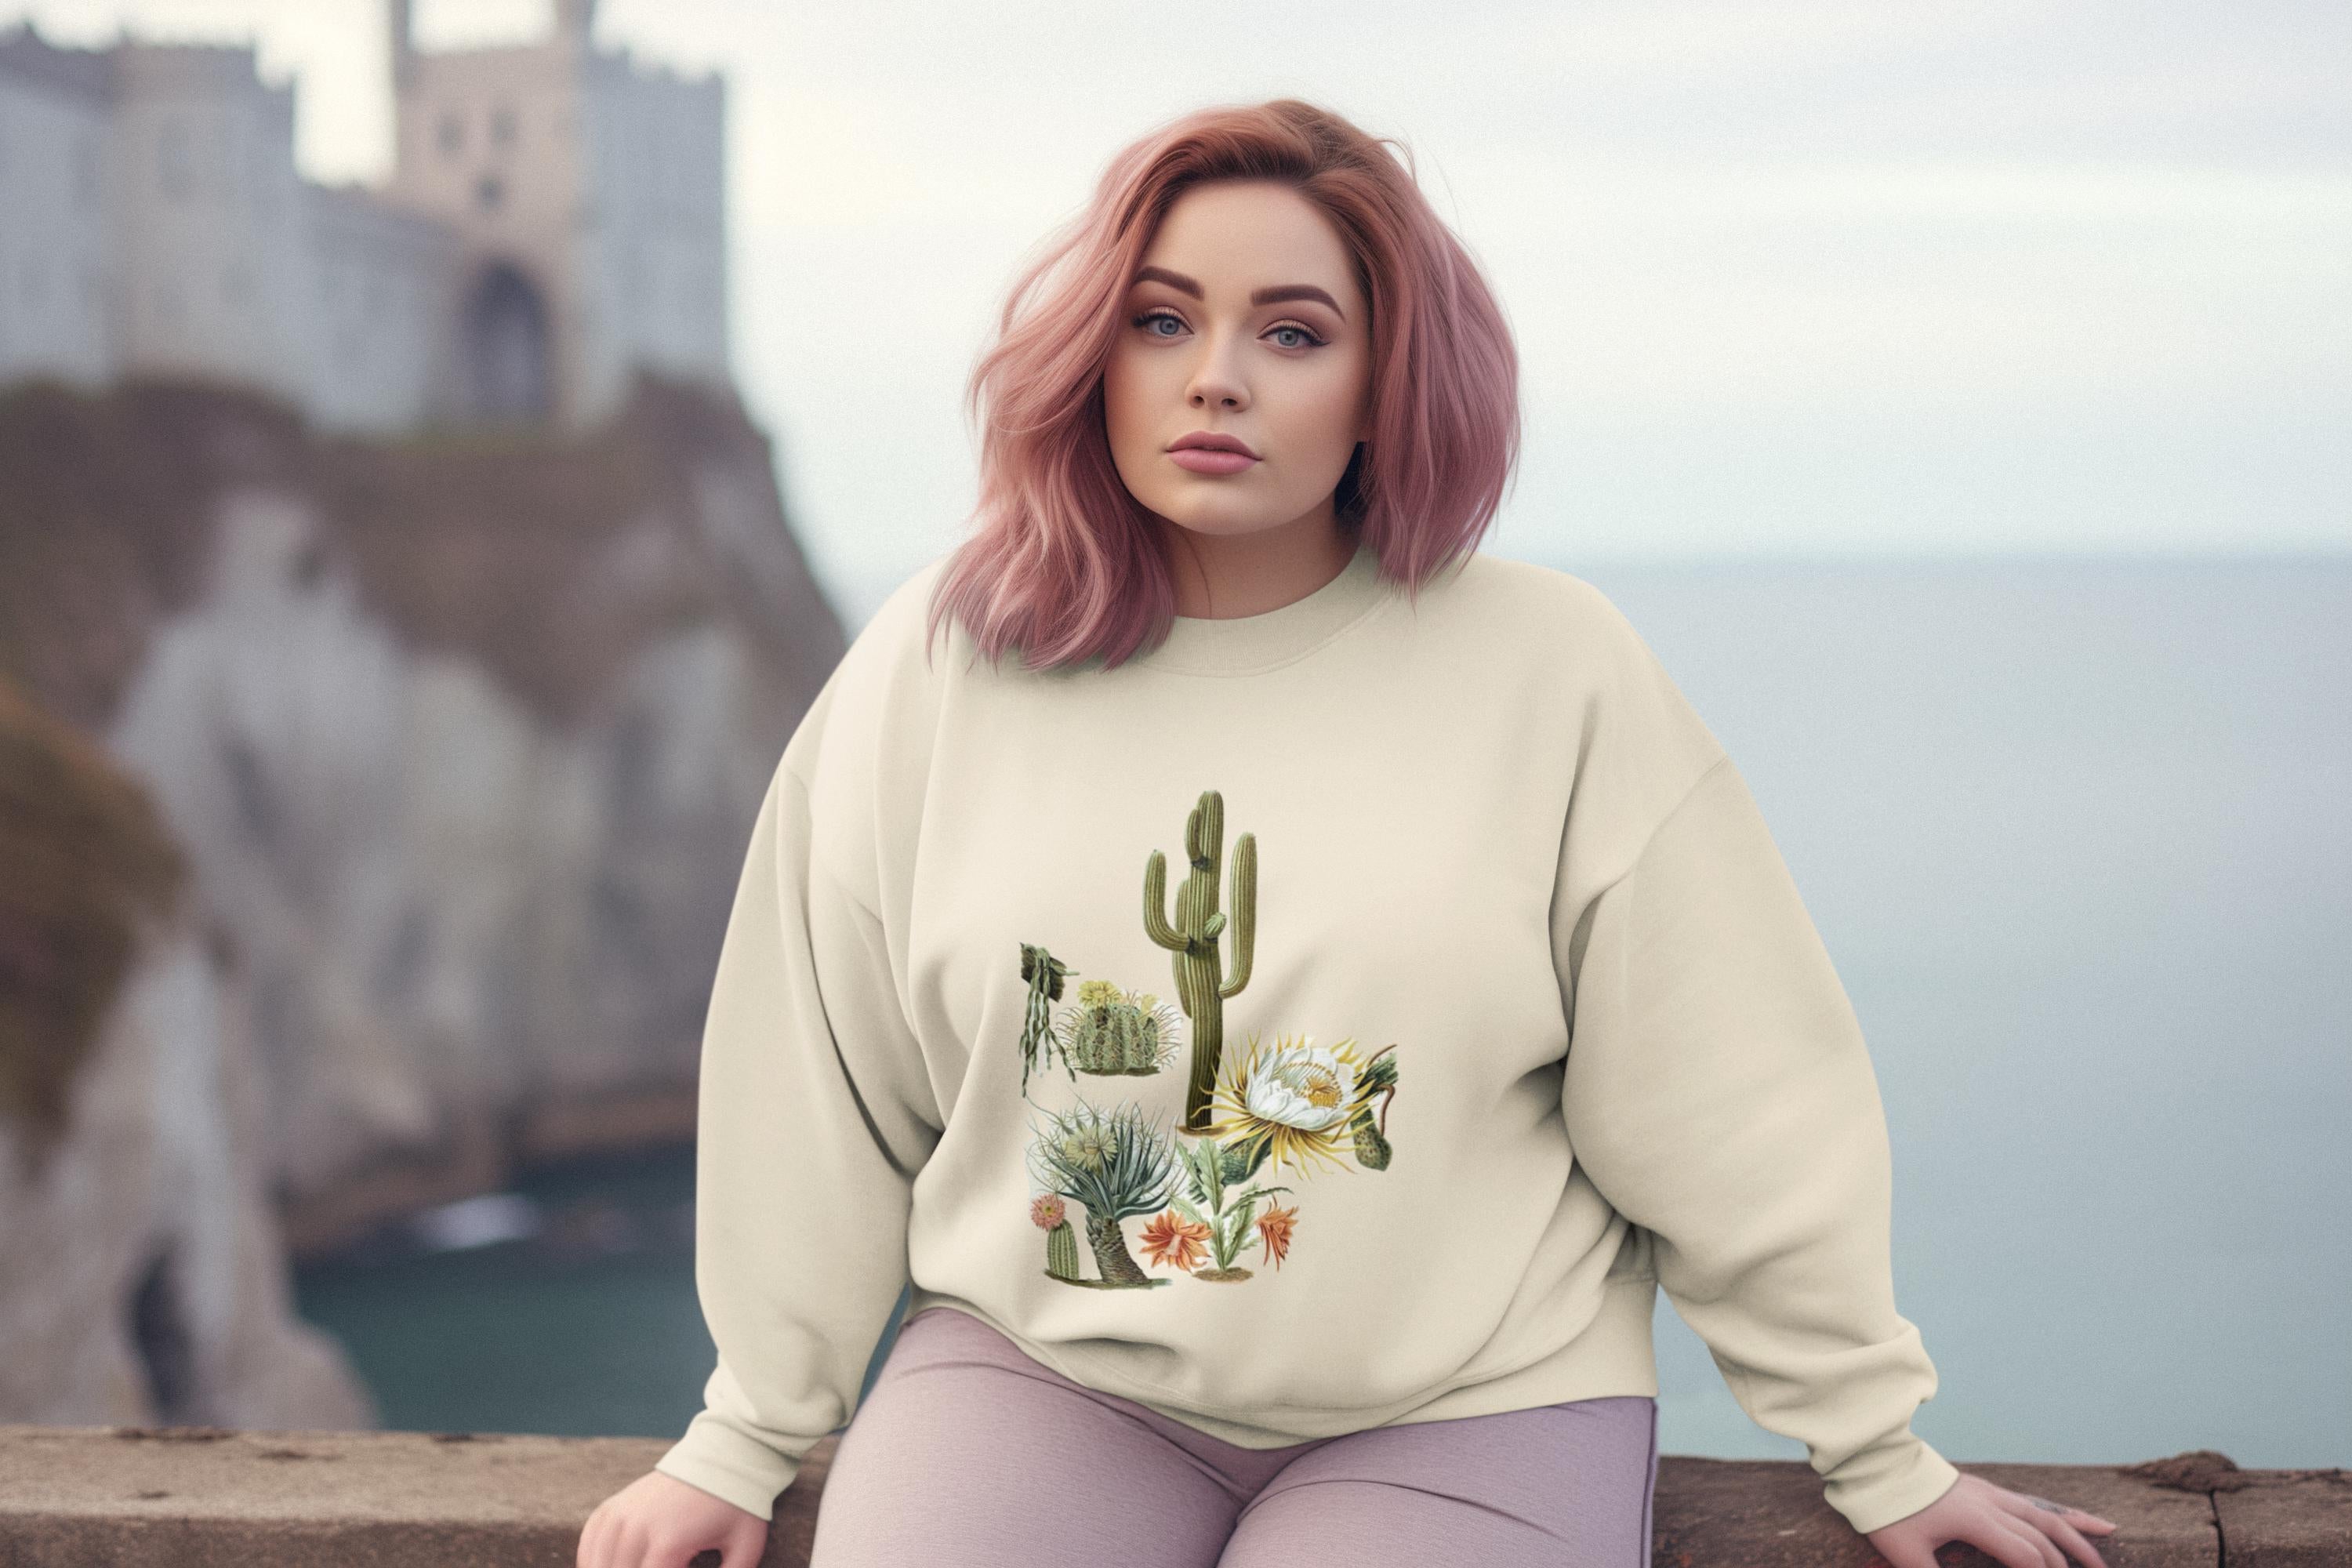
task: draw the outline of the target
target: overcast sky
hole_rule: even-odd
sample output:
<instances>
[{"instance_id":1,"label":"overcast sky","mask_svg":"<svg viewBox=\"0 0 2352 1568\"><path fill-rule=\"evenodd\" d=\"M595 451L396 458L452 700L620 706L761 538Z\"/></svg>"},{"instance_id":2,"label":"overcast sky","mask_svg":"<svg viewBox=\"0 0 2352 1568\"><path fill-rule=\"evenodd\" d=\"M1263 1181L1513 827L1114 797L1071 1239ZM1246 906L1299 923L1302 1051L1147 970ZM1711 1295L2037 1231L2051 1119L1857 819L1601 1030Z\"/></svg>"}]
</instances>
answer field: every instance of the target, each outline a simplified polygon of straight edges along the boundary
<instances>
[{"instance_id":1,"label":"overcast sky","mask_svg":"<svg viewBox=\"0 0 2352 1568\"><path fill-rule=\"evenodd\" d=\"M964 379L1018 262L1083 199L1113 151L1163 118L1204 103L1303 96L1412 146L1429 196L1489 272L1522 352L1526 450L1490 549L1560 564L1659 557L2352 548L2352 10L2338 0L2142 4L1814 0L1437 5L1371 0L1179 5L1066 0L604 0L598 37L656 60L729 78L735 360L748 402L776 438L787 502L825 574L858 601L960 539L972 494L974 445L960 409ZM96 43L124 23L146 37L257 41L267 78L299 77L299 161L314 179L374 179L390 157L381 0L0 0L0 25L29 16L55 40ZM550 0L416 0L426 47L524 37L547 26Z\"/></svg>"}]
</instances>

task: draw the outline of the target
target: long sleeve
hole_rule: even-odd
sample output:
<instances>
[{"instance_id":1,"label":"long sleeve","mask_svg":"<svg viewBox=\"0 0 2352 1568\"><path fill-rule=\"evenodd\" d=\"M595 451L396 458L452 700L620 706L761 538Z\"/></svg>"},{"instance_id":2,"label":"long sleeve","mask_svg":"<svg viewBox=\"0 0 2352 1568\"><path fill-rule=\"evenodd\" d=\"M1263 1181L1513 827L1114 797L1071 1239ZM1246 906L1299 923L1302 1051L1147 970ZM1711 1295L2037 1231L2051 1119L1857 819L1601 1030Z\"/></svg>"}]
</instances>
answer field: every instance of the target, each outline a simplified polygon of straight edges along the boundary
<instances>
[{"instance_id":1,"label":"long sleeve","mask_svg":"<svg viewBox=\"0 0 2352 1568\"><path fill-rule=\"evenodd\" d=\"M695 1274L701 1305L719 1353L700 1412L656 1468L766 1519L806 1450L852 1415L866 1365L908 1274L906 1250L911 1184L938 1138L938 1116L920 1053L908 1024L883 923L827 866L794 759L814 751L814 712L777 771L756 821L719 961L700 1053Z\"/></svg>"},{"instance_id":2,"label":"long sleeve","mask_svg":"<svg viewBox=\"0 0 2352 1568\"><path fill-rule=\"evenodd\" d=\"M1565 984L1573 999L1571 1044L1563 1079L1563 1112L1575 1156L1612 1206L1654 1236L1657 1279L1681 1316L1706 1342L1735 1396L1759 1426L1804 1442L1830 1503L1863 1533L1908 1516L1941 1497L1959 1472L1909 1429L1911 1417L1938 1382L1916 1327L1895 1311L1890 1259L1891 1159L1881 1099L1857 1018L1740 773L1725 755L1706 769L1648 837L1628 870L1592 900Z\"/></svg>"}]
</instances>

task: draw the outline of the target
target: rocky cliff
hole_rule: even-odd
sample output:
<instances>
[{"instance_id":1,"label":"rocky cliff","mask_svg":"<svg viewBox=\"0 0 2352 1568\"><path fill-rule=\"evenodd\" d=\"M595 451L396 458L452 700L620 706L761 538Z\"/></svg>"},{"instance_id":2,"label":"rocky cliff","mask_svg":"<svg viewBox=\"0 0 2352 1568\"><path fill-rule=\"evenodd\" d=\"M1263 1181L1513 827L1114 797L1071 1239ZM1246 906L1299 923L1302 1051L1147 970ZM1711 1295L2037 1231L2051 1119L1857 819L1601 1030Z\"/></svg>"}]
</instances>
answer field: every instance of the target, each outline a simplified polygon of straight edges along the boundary
<instances>
[{"instance_id":1,"label":"rocky cliff","mask_svg":"<svg viewBox=\"0 0 2352 1568\"><path fill-rule=\"evenodd\" d=\"M688 1136L700 1018L751 819L783 743L845 644L782 515L767 443L732 400L649 378L609 426L579 437L485 437L391 443L320 436L287 408L242 392L197 384L132 384L96 396L38 384L0 393L0 669L143 785L190 868L205 963L235 990L255 1066L254 1177L296 1248L328 1246L390 1213L497 1185L514 1163L580 1148Z\"/></svg>"},{"instance_id":2,"label":"rocky cliff","mask_svg":"<svg viewBox=\"0 0 2352 1568\"><path fill-rule=\"evenodd\" d=\"M91 742L27 700L15 682L0 676L0 1421L229 1423L269 1427L372 1426L373 1405L337 1346L293 1317L278 1222L266 1197L267 1109L241 985L211 948L187 862L146 792Z\"/></svg>"}]
</instances>

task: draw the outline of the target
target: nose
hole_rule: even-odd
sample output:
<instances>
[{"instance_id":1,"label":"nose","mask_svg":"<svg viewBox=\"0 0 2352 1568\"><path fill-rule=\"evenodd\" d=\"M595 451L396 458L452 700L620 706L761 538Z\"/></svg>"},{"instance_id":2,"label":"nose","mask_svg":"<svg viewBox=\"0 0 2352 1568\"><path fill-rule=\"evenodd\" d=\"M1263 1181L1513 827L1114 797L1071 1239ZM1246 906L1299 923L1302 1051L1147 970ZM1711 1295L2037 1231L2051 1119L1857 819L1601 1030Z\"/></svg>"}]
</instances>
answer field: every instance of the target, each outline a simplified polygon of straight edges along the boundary
<instances>
[{"instance_id":1,"label":"nose","mask_svg":"<svg viewBox=\"0 0 2352 1568\"><path fill-rule=\"evenodd\" d=\"M1250 395L1232 363L1234 356L1229 347L1212 346L1205 350L1188 387L1188 405L1196 408L1213 406L1223 410L1236 410L1247 407Z\"/></svg>"}]
</instances>

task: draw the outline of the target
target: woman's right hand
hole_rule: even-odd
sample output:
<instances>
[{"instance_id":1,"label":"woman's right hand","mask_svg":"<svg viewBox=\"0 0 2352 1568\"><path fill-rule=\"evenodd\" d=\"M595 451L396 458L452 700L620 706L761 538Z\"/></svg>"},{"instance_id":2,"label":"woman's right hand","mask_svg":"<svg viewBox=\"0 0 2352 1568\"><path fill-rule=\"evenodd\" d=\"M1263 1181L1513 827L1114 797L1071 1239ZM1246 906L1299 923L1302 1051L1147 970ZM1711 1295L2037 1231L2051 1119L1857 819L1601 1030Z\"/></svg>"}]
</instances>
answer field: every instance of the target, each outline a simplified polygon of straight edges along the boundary
<instances>
[{"instance_id":1,"label":"woman's right hand","mask_svg":"<svg viewBox=\"0 0 2352 1568\"><path fill-rule=\"evenodd\" d=\"M765 1550L770 1523L693 1486L653 1470L598 1504L585 1522L576 1557L576 1568L686 1568L698 1552L714 1550L720 1553L719 1568L755 1568Z\"/></svg>"}]
</instances>

